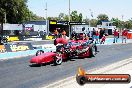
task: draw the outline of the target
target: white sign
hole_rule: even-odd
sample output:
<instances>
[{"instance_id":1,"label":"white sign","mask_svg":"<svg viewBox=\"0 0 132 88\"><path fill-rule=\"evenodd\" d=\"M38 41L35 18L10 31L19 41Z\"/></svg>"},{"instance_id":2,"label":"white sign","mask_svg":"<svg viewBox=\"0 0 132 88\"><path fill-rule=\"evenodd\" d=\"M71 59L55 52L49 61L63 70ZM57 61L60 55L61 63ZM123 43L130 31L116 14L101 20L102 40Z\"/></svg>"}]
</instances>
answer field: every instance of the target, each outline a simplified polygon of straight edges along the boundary
<instances>
[{"instance_id":1,"label":"white sign","mask_svg":"<svg viewBox=\"0 0 132 88\"><path fill-rule=\"evenodd\" d=\"M75 31L77 33L86 33L93 30L94 27L89 27L89 25L72 25L72 31Z\"/></svg>"},{"instance_id":2,"label":"white sign","mask_svg":"<svg viewBox=\"0 0 132 88\"><path fill-rule=\"evenodd\" d=\"M22 24L3 24L3 30L22 30Z\"/></svg>"},{"instance_id":3,"label":"white sign","mask_svg":"<svg viewBox=\"0 0 132 88\"><path fill-rule=\"evenodd\" d=\"M34 25L34 31L43 31L47 33L47 26L45 25Z\"/></svg>"}]
</instances>

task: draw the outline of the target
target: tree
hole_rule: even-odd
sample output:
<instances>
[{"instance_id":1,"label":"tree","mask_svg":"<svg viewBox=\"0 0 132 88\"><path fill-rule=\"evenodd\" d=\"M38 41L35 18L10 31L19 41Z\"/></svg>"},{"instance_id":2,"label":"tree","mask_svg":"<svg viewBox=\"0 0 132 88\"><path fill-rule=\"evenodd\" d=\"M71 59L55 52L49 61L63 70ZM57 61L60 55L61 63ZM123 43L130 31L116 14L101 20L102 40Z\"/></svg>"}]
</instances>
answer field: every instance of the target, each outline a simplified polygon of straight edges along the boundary
<instances>
[{"instance_id":1,"label":"tree","mask_svg":"<svg viewBox=\"0 0 132 88\"><path fill-rule=\"evenodd\" d=\"M77 11L72 11L71 14L71 21L78 21L78 16Z\"/></svg>"},{"instance_id":2,"label":"tree","mask_svg":"<svg viewBox=\"0 0 132 88\"><path fill-rule=\"evenodd\" d=\"M49 17L46 19L51 20L57 20L58 21L59 20L58 17Z\"/></svg>"},{"instance_id":3,"label":"tree","mask_svg":"<svg viewBox=\"0 0 132 88\"><path fill-rule=\"evenodd\" d=\"M109 19L107 15L105 14L99 14L97 18L98 18L98 24L97 22L98 25L103 23L101 22L103 21L109 21Z\"/></svg>"},{"instance_id":4,"label":"tree","mask_svg":"<svg viewBox=\"0 0 132 88\"><path fill-rule=\"evenodd\" d=\"M7 22L10 23L19 23L23 22L24 18L26 17L25 13L28 11L26 3L27 3L27 0L1 0L0 3L1 3L0 8L1 8L5 11L7 19ZM2 11L0 11L0 14L4 12ZM3 15L3 17L2 20L4 17Z\"/></svg>"},{"instance_id":5,"label":"tree","mask_svg":"<svg viewBox=\"0 0 132 88\"><path fill-rule=\"evenodd\" d=\"M4 18L4 16L5 10L1 8L0 9L0 22L3 22Z\"/></svg>"},{"instance_id":6,"label":"tree","mask_svg":"<svg viewBox=\"0 0 132 88\"><path fill-rule=\"evenodd\" d=\"M65 14L64 13L60 13L58 19L61 21L65 20L64 19Z\"/></svg>"},{"instance_id":7,"label":"tree","mask_svg":"<svg viewBox=\"0 0 132 88\"><path fill-rule=\"evenodd\" d=\"M122 27L121 20L120 20L117 18L113 18L112 17L111 22L113 22L113 25L119 28L121 28Z\"/></svg>"},{"instance_id":8,"label":"tree","mask_svg":"<svg viewBox=\"0 0 132 88\"><path fill-rule=\"evenodd\" d=\"M124 27L128 29L132 29L132 18L128 20L129 21L124 22Z\"/></svg>"},{"instance_id":9,"label":"tree","mask_svg":"<svg viewBox=\"0 0 132 88\"><path fill-rule=\"evenodd\" d=\"M28 21L33 18L33 19L38 20L39 19L43 19L43 18L38 16L34 14L28 9L27 4L27 0L0 0L0 13L1 17L0 18L0 22L3 22L4 16L3 12L4 13L6 13L7 21L9 23L15 23L13 24L18 23L22 23L26 21Z\"/></svg>"},{"instance_id":10,"label":"tree","mask_svg":"<svg viewBox=\"0 0 132 88\"><path fill-rule=\"evenodd\" d=\"M87 22L85 23L89 24L90 19L86 19L88 18L84 19L83 18L83 22Z\"/></svg>"},{"instance_id":11,"label":"tree","mask_svg":"<svg viewBox=\"0 0 132 88\"><path fill-rule=\"evenodd\" d=\"M77 11L72 11L71 14L70 18L71 16L71 21L82 22L83 17L81 12L78 16L78 14Z\"/></svg>"},{"instance_id":12,"label":"tree","mask_svg":"<svg viewBox=\"0 0 132 88\"><path fill-rule=\"evenodd\" d=\"M58 17L58 20L61 21L69 21L69 15L62 13L60 13Z\"/></svg>"},{"instance_id":13,"label":"tree","mask_svg":"<svg viewBox=\"0 0 132 88\"><path fill-rule=\"evenodd\" d=\"M79 22L82 22L82 19L83 17L81 12L79 15Z\"/></svg>"},{"instance_id":14,"label":"tree","mask_svg":"<svg viewBox=\"0 0 132 88\"><path fill-rule=\"evenodd\" d=\"M66 15L66 13L63 19L65 21L69 21L69 15Z\"/></svg>"},{"instance_id":15,"label":"tree","mask_svg":"<svg viewBox=\"0 0 132 88\"><path fill-rule=\"evenodd\" d=\"M51 20L52 20L52 17L49 17L46 19Z\"/></svg>"},{"instance_id":16,"label":"tree","mask_svg":"<svg viewBox=\"0 0 132 88\"><path fill-rule=\"evenodd\" d=\"M96 27L98 22L99 21L95 19L91 19L90 22L90 23L92 27Z\"/></svg>"},{"instance_id":17,"label":"tree","mask_svg":"<svg viewBox=\"0 0 132 88\"><path fill-rule=\"evenodd\" d=\"M98 20L96 19L90 19L92 20L85 18L87 19L83 19L83 22L86 22L88 25L90 20L90 26L94 27L98 26L97 25Z\"/></svg>"},{"instance_id":18,"label":"tree","mask_svg":"<svg viewBox=\"0 0 132 88\"><path fill-rule=\"evenodd\" d=\"M28 17L29 21L39 20L40 21L45 20L45 18L43 17L38 16L32 12L30 10L29 15L29 19Z\"/></svg>"}]
</instances>

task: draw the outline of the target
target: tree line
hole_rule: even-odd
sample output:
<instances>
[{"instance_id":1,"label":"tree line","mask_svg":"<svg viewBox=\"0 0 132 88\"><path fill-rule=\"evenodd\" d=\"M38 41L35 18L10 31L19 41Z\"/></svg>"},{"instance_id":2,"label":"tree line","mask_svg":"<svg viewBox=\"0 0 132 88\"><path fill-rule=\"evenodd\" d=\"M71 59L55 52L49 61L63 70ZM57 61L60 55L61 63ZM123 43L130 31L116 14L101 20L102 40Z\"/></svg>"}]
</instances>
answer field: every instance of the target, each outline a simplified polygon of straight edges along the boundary
<instances>
[{"instance_id":1,"label":"tree line","mask_svg":"<svg viewBox=\"0 0 132 88\"><path fill-rule=\"evenodd\" d=\"M122 29L123 28L132 29L132 18L131 18L127 21L123 21L117 18L115 18L109 19L108 15L104 14L99 14L96 19L91 18L93 19L89 19L87 18L83 19L83 17L82 13L79 13L78 15L77 11L72 11L70 16L71 20L71 21L75 22L73 21L78 22L85 22L89 24L89 22L91 26L96 27L97 25L101 25L102 23L102 21L106 21L107 22L108 21L113 23L113 26L117 26L115 27ZM57 20L68 21L69 18L67 17L69 16L63 13L60 13L58 17L54 18L51 18Z\"/></svg>"},{"instance_id":2,"label":"tree line","mask_svg":"<svg viewBox=\"0 0 132 88\"><path fill-rule=\"evenodd\" d=\"M13 23L11 24L21 23L34 20L45 20L45 18L43 17L38 16L31 11L29 9L27 5L28 0L0 0L0 23L3 23L5 21L5 17L6 15L6 19L7 23ZM91 26L96 26L102 23L102 21L109 21L113 22L113 25L119 28L128 28L128 29L132 28L132 18L131 18L127 21L123 21L117 18L108 19L110 18L105 14L99 14L97 17L97 19L86 19L88 18L83 19L83 15L82 13L78 13L75 9L75 11L72 11L70 15L70 21L81 22L85 22L90 23ZM69 15L68 15L64 13L61 13L57 16L59 17L49 17L46 19L51 20L65 21L69 21Z\"/></svg>"}]
</instances>

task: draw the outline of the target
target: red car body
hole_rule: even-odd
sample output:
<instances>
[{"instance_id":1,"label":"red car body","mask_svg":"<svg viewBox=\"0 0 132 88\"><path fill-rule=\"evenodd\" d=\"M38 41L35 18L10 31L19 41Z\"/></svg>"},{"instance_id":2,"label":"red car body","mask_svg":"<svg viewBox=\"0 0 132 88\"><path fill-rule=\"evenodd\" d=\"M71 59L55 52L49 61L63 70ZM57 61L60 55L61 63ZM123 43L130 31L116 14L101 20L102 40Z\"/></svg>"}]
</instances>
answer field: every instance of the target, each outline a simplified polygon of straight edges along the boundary
<instances>
[{"instance_id":1,"label":"red car body","mask_svg":"<svg viewBox=\"0 0 132 88\"><path fill-rule=\"evenodd\" d=\"M80 57L86 57L90 56L89 49L90 49L90 45L86 46L82 46L83 43L85 43L81 41L80 43L79 41L79 45L74 45L74 44L70 47L70 51L72 51L73 53L72 52L70 56L73 57L71 56ZM74 51L78 51L77 50L80 52L83 51L84 48L87 49L84 53L81 53L75 54ZM73 42L72 41L72 43L73 43Z\"/></svg>"},{"instance_id":2,"label":"red car body","mask_svg":"<svg viewBox=\"0 0 132 88\"><path fill-rule=\"evenodd\" d=\"M71 42L78 43L83 43L87 41L88 40L70 40Z\"/></svg>"},{"instance_id":3,"label":"red car body","mask_svg":"<svg viewBox=\"0 0 132 88\"><path fill-rule=\"evenodd\" d=\"M90 55L91 44L86 45L82 45L85 44L86 40L75 41L71 41L71 45L69 47L68 44L69 44L68 41L64 40L66 39L60 38L56 38L58 39L55 39L54 43L56 46L59 42L60 43L64 45L60 46L61 47L57 49L56 52L50 52L44 53L44 51L41 55L35 56L30 60L30 63L42 64L43 63L54 62L58 64L59 64L63 63L61 61L71 58L76 57L89 57ZM57 62L58 61L60 62Z\"/></svg>"},{"instance_id":4,"label":"red car body","mask_svg":"<svg viewBox=\"0 0 132 88\"><path fill-rule=\"evenodd\" d=\"M54 40L54 45L57 45L58 43L63 44L67 44L69 42L65 39L63 38L58 38Z\"/></svg>"},{"instance_id":5,"label":"red car body","mask_svg":"<svg viewBox=\"0 0 132 88\"><path fill-rule=\"evenodd\" d=\"M54 57L56 56L56 53L51 52L48 52L44 53L38 56L34 56L30 61L30 63L38 63L36 64L46 63L54 61Z\"/></svg>"}]
</instances>

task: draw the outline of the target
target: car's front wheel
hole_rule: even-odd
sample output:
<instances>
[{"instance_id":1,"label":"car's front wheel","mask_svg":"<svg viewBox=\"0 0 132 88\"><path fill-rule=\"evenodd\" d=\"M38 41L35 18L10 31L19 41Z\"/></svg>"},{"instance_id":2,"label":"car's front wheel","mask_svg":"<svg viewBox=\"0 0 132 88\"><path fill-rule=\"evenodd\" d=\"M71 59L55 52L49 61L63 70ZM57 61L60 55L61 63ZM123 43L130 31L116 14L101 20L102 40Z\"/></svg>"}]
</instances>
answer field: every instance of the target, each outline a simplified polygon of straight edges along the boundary
<instances>
[{"instance_id":1,"label":"car's front wheel","mask_svg":"<svg viewBox=\"0 0 132 88\"><path fill-rule=\"evenodd\" d=\"M62 56L62 54L56 54L56 56L54 60L54 64L57 65L61 65L63 61Z\"/></svg>"}]
</instances>

